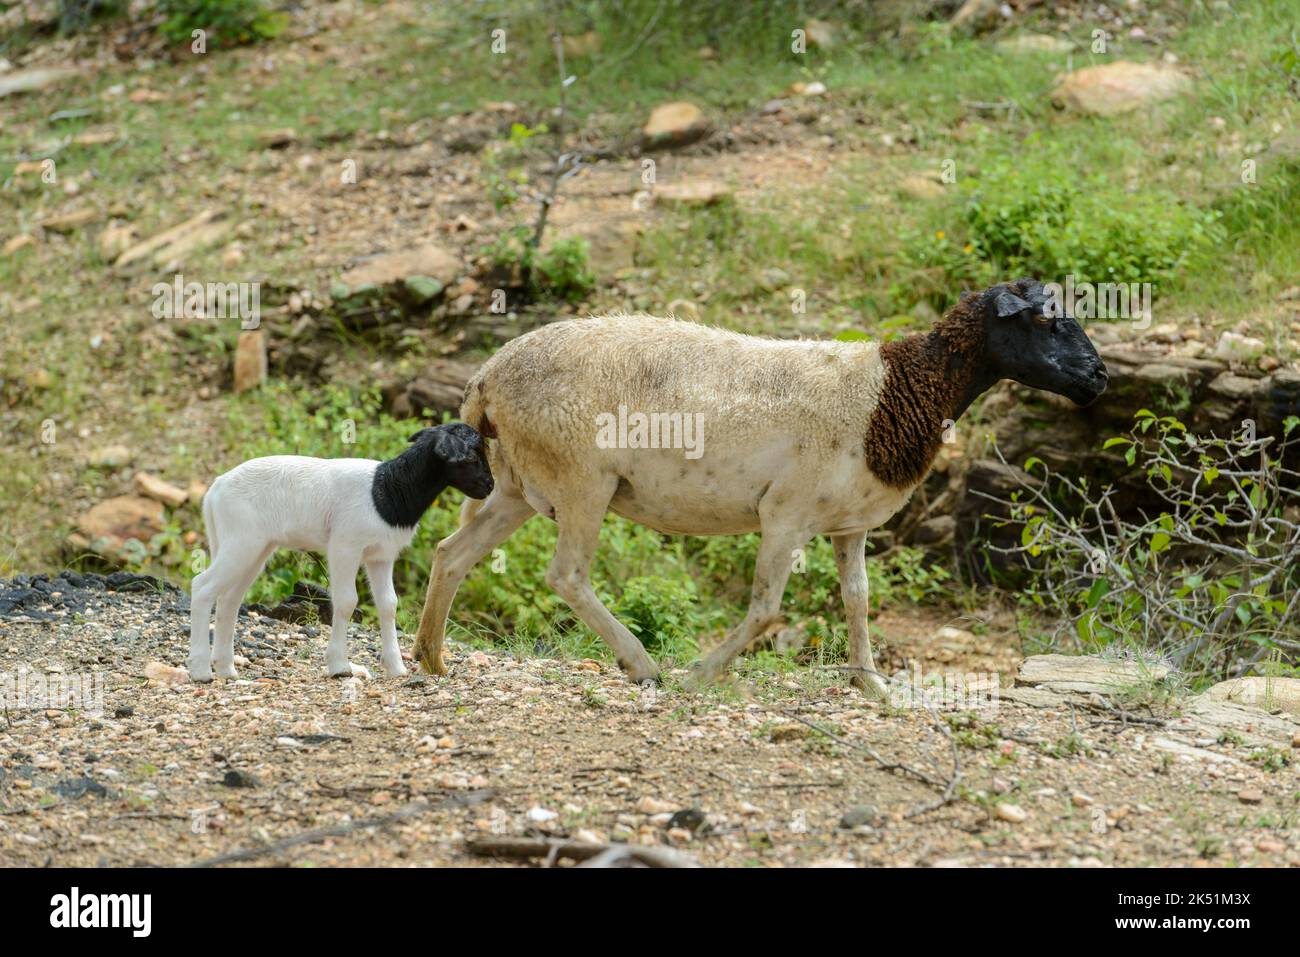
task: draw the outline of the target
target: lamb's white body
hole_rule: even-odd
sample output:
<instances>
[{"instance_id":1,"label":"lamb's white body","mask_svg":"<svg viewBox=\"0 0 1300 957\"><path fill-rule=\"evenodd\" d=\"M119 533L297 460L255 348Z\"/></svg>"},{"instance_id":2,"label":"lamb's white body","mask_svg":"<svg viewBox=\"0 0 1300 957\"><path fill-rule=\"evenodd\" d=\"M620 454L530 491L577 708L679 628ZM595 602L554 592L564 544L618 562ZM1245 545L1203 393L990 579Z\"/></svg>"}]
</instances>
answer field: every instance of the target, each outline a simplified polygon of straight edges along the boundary
<instances>
[{"instance_id":1,"label":"lamb's white body","mask_svg":"<svg viewBox=\"0 0 1300 957\"><path fill-rule=\"evenodd\" d=\"M388 675L405 674L397 639L395 622L397 599L392 580L393 562L414 536L415 527L394 527L381 519L372 502L371 487L378 461L366 459L322 459L298 456L273 456L249 460L216 479L202 501L212 564L193 580L189 671L196 681L236 677L233 661L234 626L241 601L273 552L279 548L319 551L326 554L333 616L326 663L329 675L346 675L358 671L347 660L347 626L357 602L356 573L364 563L376 602L383 642L382 661ZM214 602L217 609L214 644L209 648L208 625Z\"/></svg>"}]
</instances>

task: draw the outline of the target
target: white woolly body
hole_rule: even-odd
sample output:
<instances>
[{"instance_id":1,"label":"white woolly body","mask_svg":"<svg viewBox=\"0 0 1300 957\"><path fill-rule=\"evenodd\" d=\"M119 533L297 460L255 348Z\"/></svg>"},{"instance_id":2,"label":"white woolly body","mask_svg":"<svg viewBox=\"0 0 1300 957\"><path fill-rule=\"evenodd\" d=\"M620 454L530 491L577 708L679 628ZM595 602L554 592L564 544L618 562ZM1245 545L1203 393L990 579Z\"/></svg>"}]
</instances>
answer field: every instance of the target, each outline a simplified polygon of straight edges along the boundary
<instances>
[{"instance_id":1,"label":"white woolly body","mask_svg":"<svg viewBox=\"0 0 1300 957\"><path fill-rule=\"evenodd\" d=\"M380 620L385 671L393 675L405 673L396 636L395 619L397 600L392 581L392 563L414 535L415 527L392 527L378 514L372 500L372 482L379 462L367 459L325 459L297 456L273 456L249 460L216 479L202 500L212 562L196 579L192 585L190 675L197 681L211 680L214 670L218 677L234 678L233 633L239 605L271 554L279 547L324 552L328 562L333 619L326 666L332 676L364 672L346 661L347 626L357 601L355 577L361 563L366 567ZM209 615L216 604L215 639L210 648L208 637Z\"/></svg>"},{"instance_id":2,"label":"white woolly body","mask_svg":"<svg viewBox=\"0 0 1300 957\"><path fill-rule=\"evenodd\" d=\"M610 509L664 533L704 535L733 534L761 530L763 504L780 509L784 523L801 525L811 535L864 531L881 525L906 503L911 491L884 486L864 463L863 443L886 373L875 342L784 341L752 337L686 322L637 315L559 322L509 343L487 362L470 385L462 415L473 424L484 413L498 433L491 460L495 474L509 468L529 501L541 513L552 515L554 486L594 472L619 478ZM703 431L702 454L689 458L682 449L602 448L597 444L598 416L617 414L620 404L632 412L697 414Z\"/></svg>"},{"instance_id":3,"label":"white woolly body","mask_svg":"<svg viewBox=\"0 0 1300 957\"><path fill-rule=\"evenodd\" d=\"M495 439L488 451L497 488L485 502L466 505L460 530L438 547L417 639L417 655L437 674L446 670L441 654L446 617L456 589L473 564L499 545L535 511L556 520L560 534L546 580L585 623L604 638L634 680L651 678L657 669L637 638L603 606L588 577L607 509L664 533L702 535L762 532L749 612L739 627L711 652L695 675L706 682L776 619L786 582L805 544L817 534L831 534L849 620L850 656L856 682L881 692L866 633L865 535L902 508L913 489L889 487L868 468L864 443L887 376L878 343L784 341L752 337L681 321L623 315L554 323L507 343L468 383L461 418ZM702 442L697 449L646 447L642 439L610 442L606 426L636 413L677 415L702 427Z\"/></svg>"}]
</instances>

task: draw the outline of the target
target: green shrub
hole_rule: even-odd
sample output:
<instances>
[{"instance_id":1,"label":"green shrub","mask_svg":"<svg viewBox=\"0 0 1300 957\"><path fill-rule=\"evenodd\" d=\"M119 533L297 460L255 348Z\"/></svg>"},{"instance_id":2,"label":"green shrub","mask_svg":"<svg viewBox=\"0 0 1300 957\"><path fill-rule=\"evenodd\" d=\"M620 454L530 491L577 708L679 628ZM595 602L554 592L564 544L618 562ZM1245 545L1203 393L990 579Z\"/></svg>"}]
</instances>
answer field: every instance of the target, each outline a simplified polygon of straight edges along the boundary
<instances>
[{"instance_id":1,"label":"green shrub","mask_svg":"<svg viewBox=\"0 0 1300 957\"><path fill-rule=\"evenodd\" d=\"M1069 273L1089 282L1153 282L1171 278L1179 271L1205 261L1224 235L1219 212L1192 207L1170 192L1157 188L1118 195L1102 176L1080 177L1074 166L1031 137L1013 160L998 160L985 169L968 198L965 213L978 252L1010 274L1026 273L1060 280Z\"/></svg>"},{"instance_id":2,"label":"green shrub","mask_svg":"<svg viewBox=\"0 0 1300 957\"><path fill-rule=\"evenodd\" d=\"M159 0L157 9L165 18L158 30L165 38L174 43L190 43L196 30L206 31L207 48L230 47L273 38L281 34L289 22L285 13L268 9L261 0Z\"/></svg>"}]
</instances>

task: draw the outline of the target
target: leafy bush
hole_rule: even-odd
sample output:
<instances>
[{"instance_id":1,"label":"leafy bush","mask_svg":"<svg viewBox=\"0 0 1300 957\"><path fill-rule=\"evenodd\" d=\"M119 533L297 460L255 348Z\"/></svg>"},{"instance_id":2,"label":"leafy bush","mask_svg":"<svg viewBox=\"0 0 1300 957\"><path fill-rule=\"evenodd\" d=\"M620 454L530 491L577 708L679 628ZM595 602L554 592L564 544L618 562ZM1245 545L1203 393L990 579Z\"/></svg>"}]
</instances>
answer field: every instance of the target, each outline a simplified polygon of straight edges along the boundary
<instances>
[{"instance_id":1,"label":"leafy bush","mask_svg":"<svg viewBox=\"0 0 1300 957\"><path fill-rule=\"evenodd\" d=\"M157 9L165 18L158 31L168 40L175 43L190 43L194 30L206 31L206 43L209 48L237 46L265 39L272 39L281 34L287 25L288 19L285 13L268 9L261 0L158 0Z\"/></svg>"},{"instance_id":2,"label":"leafy bush","mask_svg":"<svg viewBox=\"0 0 1300 957\"><path fill-rule=\"evenodd\" d=\"M1101 175L1080 178L1073 165L1031 138L1013 160L1006 159L989 166L975 185L966 205L966 218L972 232L972 241L981 254L1010 273L1027 273L1062 280L1068 273L1090 282L1152 282L1173 277L1178 271L1206 260L1224 234L1217 211L1196 209L1165 190L1153 189L1117 196Z\"/></svg>"},{"instance_id":3,"label":"leafy bush","mask_svg":"<svg viewBox=\"0 0 1300 957\"><path fill-rule=\"evenodd\" d=\"M531 243L532 235L528 227L522 225L505 231L485 251L492 259L494 266L518 272L529 290L534 296L555 298L573 302L579 301L595 287L596 278L590 266L590 245L586 240L575 237L555 240L547 249L539 252Z\"/></svg>"},{"instance_id":4,"label":"leafy bush","mask_svg":"<svg viewBox=\"0 0 1300 957\"><path fill-rule=\"evenodd\" d=\"M1141 410L1131 434L1107 440L1105 449L1122 449L1133 476L1161 503L1159 513L1130 520L1121 516L1114 503L1116 488L1093 489L1087 482L1049 473L1042 483L1011 496L1011 523L1021 528L1020 554L1035 571L1024 596L1058 623L1053 639L1067 638L1083 652L1113 649L1167 657L1195 681L1216 680L1260 670L1268 656L1300 646L1300 474L1282 464L1291 442L1253 435L1253 424L1239 437L1194 436L1178 419ZM1287 437L1300 422L1291 417L1284 426ZM1031 458L1025 469L1046 469L1042 462Z\"/></svg>"}]
</instances>

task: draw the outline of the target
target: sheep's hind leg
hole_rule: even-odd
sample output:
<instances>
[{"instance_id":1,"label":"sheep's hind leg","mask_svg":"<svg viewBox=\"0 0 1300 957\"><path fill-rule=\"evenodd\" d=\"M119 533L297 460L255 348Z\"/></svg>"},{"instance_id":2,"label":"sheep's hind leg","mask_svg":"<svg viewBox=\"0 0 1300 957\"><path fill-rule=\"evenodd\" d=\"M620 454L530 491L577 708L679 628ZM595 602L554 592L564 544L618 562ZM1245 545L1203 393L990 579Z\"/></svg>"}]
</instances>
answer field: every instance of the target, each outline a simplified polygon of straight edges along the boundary
<instances>
[{"instance_id":1,"label":"sheep's hind leg","mask_svg":"<svg viewBox=\"0 0 1300 957\"><path fill-rule=\"evenodd\" d=\"M379 618L382 641L381 661L387 674L394 677L406 674L406 669L402 661L396 630L397 597L392 580L393 563L389 560L366 563L367 575Z\"/></svg>"},{"instance_id":2,"label":"sheep's hind leg","mask_svg":"<svg viewBox=\"0 0 1300 957\"><path fill-rule=\"evenodd\" d=\"M575 494L557 501L552 497L558 529L558 541L555 554L546 574L547 583L568 603L574 612L614 650L617 659L632 680L639 682L656 679L658 674L657 666L636 637L612 615L596 595L590 583L590 565L598 544L600 530L604 515L617 487L617 477L611 476L603 483L572 482Z\"/></svg>"},{"instance_id":3,"label":"sheep's hind leg","mask_svg":"<svg viewBox=\"0 0 1300 957\"><path fill-rule=\"evenodd\" d=\"M516 490L499 478L495 488L483 504L469 498L463 510L461 527L437 546L415 642L415 656L430 673L442 675L447 672L442 653L447 617L458 588L475 564L514 533L535 512Z\"/></svg>"},{"instance_id":4,"label":"sheep's hind leg","mask_svg":"<svg viewBox=\"0 0 1300 957\"><path fill-rule=\"evenodd\" d=\"M354 675L369 676L368 669L350 664L347 653L347 629L357 603L356 576L361 563L361 556L355 552L336 549L329 552L327 556L332 612L332 628L327 650L326 660L327 674L332 677L348 677Z\"/></svg>"},{"instance_id":5,"label":"sheep's hind leg","mask_svg":"<svg viewBox=\"0 0 1300 957\"><path fill-rule=\"evenodd\" d=\"M760 544L747 614L739 626L732 631L704 658L692 670L684 683L687 690L698 691L717 680L736 657L761 635L779 616L782 597L795 560L795 551L807 543L808 536L789 532L779 533L765 530Z\"/></svg>"},{"instance_id":6,"label":"sheep's hind leg","mask_svg":"<svg viewBox=\"0 0 1300 957\"><path fill-rule=\"evenodd\" d=\"M865 562L866 532L831 537L840 580L840 588L847 621L849 644L849 661L852 685L867 694L882 700L888 698L887 686L877 672L868 632L868 581Z\"/></svg>"}]
</instances>

